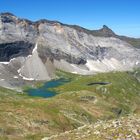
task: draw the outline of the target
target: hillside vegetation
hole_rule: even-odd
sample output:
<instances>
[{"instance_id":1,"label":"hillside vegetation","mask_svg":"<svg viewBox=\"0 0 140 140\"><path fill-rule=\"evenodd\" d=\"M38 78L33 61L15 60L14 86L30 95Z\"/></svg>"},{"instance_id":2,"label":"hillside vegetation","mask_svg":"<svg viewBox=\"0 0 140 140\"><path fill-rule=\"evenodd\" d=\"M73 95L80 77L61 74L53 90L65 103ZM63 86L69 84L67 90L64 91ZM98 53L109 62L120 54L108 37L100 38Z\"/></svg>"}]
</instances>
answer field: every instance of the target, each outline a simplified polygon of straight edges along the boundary
<instances>
[{"instance_id":1,"label":"hillside vegetation","mask_svg":"<svg viewBox=\"0 0 140 140\"><path fill-rule=\"evenodd\" d=\"M26 93L21 93L3 88L0 88L0 140L39 140L43 138L47 140L48 138L52 139L61 140L65 140L65 136L72 140L78 139L83 137L84 140L93 140L93 138L98 140L100 138L105 139L106 136L109 136L112 131L115 131L115 127L109 127L109 124L114 126L113 120L116 119L122 122L122 128L124 125L126 129L119 129L116 125L116 133L110 136L116 138L119 131L129 136L130 131L128 131L125 121L130 122L131 125L137 129L140 129L134 126L139 123L140 105L140 83L132 73L128 72L116 72L93 75L94 76L84 76L66 73L58 70L57 75L62 78L66 78L71 79L70 82L51 90L56 90L59 94L54 97L48 99L36 97L27 96ZM99 124L97 127L97 136L96 133L95 128L93 128L94 124ZM103 135L99 135L103 127L103 126L107 128L103 131ZM138 133L133 135L138 137L140 134ZM86 133L84 137L83 135L84 131ZM59 134L63 134L62 138ZM99 84L101 83L107 83L105 84ZM128 113L131 117L128 117Z\"/></svg>"}]
</instances>

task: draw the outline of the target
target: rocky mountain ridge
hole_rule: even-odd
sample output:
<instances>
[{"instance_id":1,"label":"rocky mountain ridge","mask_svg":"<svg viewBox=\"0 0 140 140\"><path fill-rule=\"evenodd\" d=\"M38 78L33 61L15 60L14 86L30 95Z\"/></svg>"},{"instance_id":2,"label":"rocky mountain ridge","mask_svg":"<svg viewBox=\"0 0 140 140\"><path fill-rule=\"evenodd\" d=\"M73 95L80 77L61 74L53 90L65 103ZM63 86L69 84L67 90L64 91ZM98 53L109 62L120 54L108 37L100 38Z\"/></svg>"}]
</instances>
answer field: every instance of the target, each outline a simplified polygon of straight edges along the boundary
<instances>
[{"instance_id":1,"label":"rocky mountain ridge","mask_svg":"<svg viewBox=\"0 0 140 140\"><path fill-rule=\"evenodd\" d=\"M1 70L0 79L0 85L3 86L10 87L17 86L17 81L22 84L26 81L37 80L49 80L56 77L55 74L56 69L58 69L69 72L79 74L85 75L94 74L99 72L120 71L132 70L134 68L140 67L140 57L139 55L140 51L139 46L140 45L136 46L132 44L139 44L139 39L130 38L116 35L111 29L104 25L102 29L98 30L88 30L79 26L75 25L69 25L61 23L57 21L41 20L34 22L25 19L21 19L10 13L2 13L0 16L0 72Z\"/></svg>"}]
</instances>

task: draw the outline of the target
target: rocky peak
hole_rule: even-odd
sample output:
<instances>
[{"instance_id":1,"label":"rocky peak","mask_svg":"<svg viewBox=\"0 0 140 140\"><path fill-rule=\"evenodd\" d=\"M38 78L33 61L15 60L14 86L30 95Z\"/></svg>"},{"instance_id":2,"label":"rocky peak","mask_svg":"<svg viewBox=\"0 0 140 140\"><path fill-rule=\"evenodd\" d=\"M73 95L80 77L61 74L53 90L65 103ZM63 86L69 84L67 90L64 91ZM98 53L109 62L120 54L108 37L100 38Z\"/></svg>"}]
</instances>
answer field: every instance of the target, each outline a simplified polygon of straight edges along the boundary
<instances>
[{"instance_id":1,"label":"rocky peak","mask_svg":"<svg viewBox=\"0 0 140 140\"><path fill-rule=\"evenodd\" d=\"M2 13L0 14L0 18L1 22L6 23L16 22L18 19L15 15L12 14L7 12L8 13Z\"/></svg>"},{"instance_id":2,"label":"rocky peak","mask_svg":"<svg viewBox=\"0 0 140 140\"><path fill-rule=\"evenodd\" d=\"M54 24L63 24L58 21L53 21L45 19L42 19L37 21L34 23L39 24L43 23Z\"/></svg>"},{"instance_id":3,"label":"rocky peak","mask_svg":"<svg viewBox=\"0 0 140 140\"><path fill-rule=\"evenodd\" d=\"M26 26L27 28L29 25L33 25L33 28L34 26L36 30L38 30L38 26L41 24L45 24L44 23L48 25L56 25L54 26L58 25L67 26L71 28L73 28L80 32L86 32L84 33L100 36L104 36L106 37L115 36L115 33L109 28L105 25L103 25L103 28L99 30L89 30L79 26L75 25L70 25L64 24L58 21L53 21L45 19L42 19L35 22L29 20L16 17L14 14L7 12L5 13L1 13L0 15L0 19L2 23L10 23L19 24L19 23Z\"/></svg>"},{"instance_id":4,"label":"rocky peak","mask_svg":"<svg viewBox=\"0 0 140 140\"><path fill-rule=\"evenodd\" d=\"M100 32L104 35L108 37L113 36L117 36L115 34L108 26L104 25L103 26L99 31Z\"/></svg>"},{"instance_id":5,"label":"rocky peak","mask_svg":"<svg viewBox=\"0 0 140 140\"><path fill-rule=\"evenodd\" d=\"M104 25L103 24L103 28L101 30L104 32L111 34L115 34L108 26Z\"/></svg>"},{"instance_id":6,"label":"rocky peak","mask_svg":"<svg viewBox=\"0 0 140 140\"><path fill-rule=\"evenodd\" d=\"M111 30L108 26L104 25L103 24L103 29L107 30Z\"/></svg>"},{"instance_id":7,"label":"rocky peak","mask_svg":"<svg viewBox=\"0 0 140 140\"><path fill-rule=\"evenodd\" d=\"M0 13L0 16L8 16L11 17L9 16L16 17L14 14L7 12L3 13Z\"/></svg>"},{"instance_id":8,"label":"rocky peak","mask_svg":"<svg viewBox=\"0 0 140 140\"><path fill-rule=\"evenodd\" d=\"M0 19L2 23L13 23L17 24L22 23L28 25L32 25L35 23L27 19L23 19L19 18L13 14L8 12L5 13L1 13L0 15Z\"/></svg>"}]
</instances>

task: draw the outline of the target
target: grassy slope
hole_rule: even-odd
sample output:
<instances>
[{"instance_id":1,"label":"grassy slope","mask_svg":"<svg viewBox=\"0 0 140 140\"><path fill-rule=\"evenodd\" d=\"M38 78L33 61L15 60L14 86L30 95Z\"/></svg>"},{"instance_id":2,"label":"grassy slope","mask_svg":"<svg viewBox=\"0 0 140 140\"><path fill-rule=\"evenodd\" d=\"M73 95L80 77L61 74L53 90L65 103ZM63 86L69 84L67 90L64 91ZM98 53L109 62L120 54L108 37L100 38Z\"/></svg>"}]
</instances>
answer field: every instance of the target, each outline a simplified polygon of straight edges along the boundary
<instances>
[{"instance_id":1,"label":"grassy slope","mask_svg":"<svg viewBox=\"0 0 140 140\"><path fill-rule=\"evenodd\" d=\"M93 76L76 76L72 82L58 88L57 89L59 92L66 93L59 96L63 96L63 98L75 100L76 102L81 101L81 97L92 96L98 101L95 105L99 107L104 110L107 108L111 114L110 109L116 111L119 109L122 109L122 113L124 114L126 113L139 111L140 108L139 107L140 99L137 97L140 97L140 85L138 81L131 75L129 73L123 72L115 72L117 73L112 73L100 74ZM104 86L99 85L87 86L88 82L89 84L91 82L109 82L112 84ZM71 97L75 96L74 97L74 98Z\"/></svg>"},{"instance_id":2,"label":"grassy slope","mask_svg":"<svg viewBox=\"0 0 140 140\"><path fill-rule=\"evenodd\" d=\"M132 74L125 72L121 72L101 74L96 75L92 76L83 76L66 73L62 72L58 72L58 76L66 78L71 78L71 82L57 88L55 90L61 93L54 97L49 99L35 98L29 97L25 95L20 95L14 91L8 90L0 87L0 107L1 105L0 114L0 139L5 140L27 139L31 140L35 139L36 140L40 139L43 137L50 136L54 134L70 130L75 129L80 126L90 124L96 122L98 118L103 120L115 118L124 115L134 113L140 114L140 84L136 78ZM100 82L110 82L111 84L104 86L99 85L87 86L88 83L93 82Z\"/></svg>"}]
</instances>

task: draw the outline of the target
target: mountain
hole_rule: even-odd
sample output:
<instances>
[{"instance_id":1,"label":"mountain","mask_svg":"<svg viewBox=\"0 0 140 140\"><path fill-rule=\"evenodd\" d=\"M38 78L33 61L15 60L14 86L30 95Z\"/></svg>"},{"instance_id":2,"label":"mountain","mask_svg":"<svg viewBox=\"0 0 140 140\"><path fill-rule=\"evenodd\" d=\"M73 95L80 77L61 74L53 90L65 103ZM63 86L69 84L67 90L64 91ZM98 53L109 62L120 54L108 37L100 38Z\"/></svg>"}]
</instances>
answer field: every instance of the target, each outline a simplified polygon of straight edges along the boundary
<instances>
[{"instance_id":1,"label":"mountain","mask_svg":"<svg viewBox=\"0 0 140 140\"><path fill-rule=\"evenodd\" d=\"M76 140L74 139L90 140L115 139L119 140L124 139L139 139L140 137L139 129L140 123L140 77L140 39L132 38L118 35L105 25L100 30L89 30L76 25L68 25L57 21L41 20L35 22L25 19L21 19L10 13L1 13L0 16L0 108L0 140L63 140L67 138L67 140ZM47 82L52 79L56 79L49 82Z\"/></svg>"},{"instance_id":2,"label":"mountain","mask_svg":"<svg viewBox=\"0 0 140 140\"><path fill-rule=\"evenodd\" d=\"M117 35L110 29L105 25L99 30L89 30L76 25L69 25L61 23L57 21L41 20L35 22L25 19L21 19L10 13L1 13L0 16L0 85L7 87L17 87L23 85L28 81L41 80L48 80L52 79L56 77L55 72L57 69L72 73L80 74L85 75L90 75L103 72L118 71L126 71L131 70L134 68L140 67L140 39L131 38Z\"/></svg>"}]
</instances>

